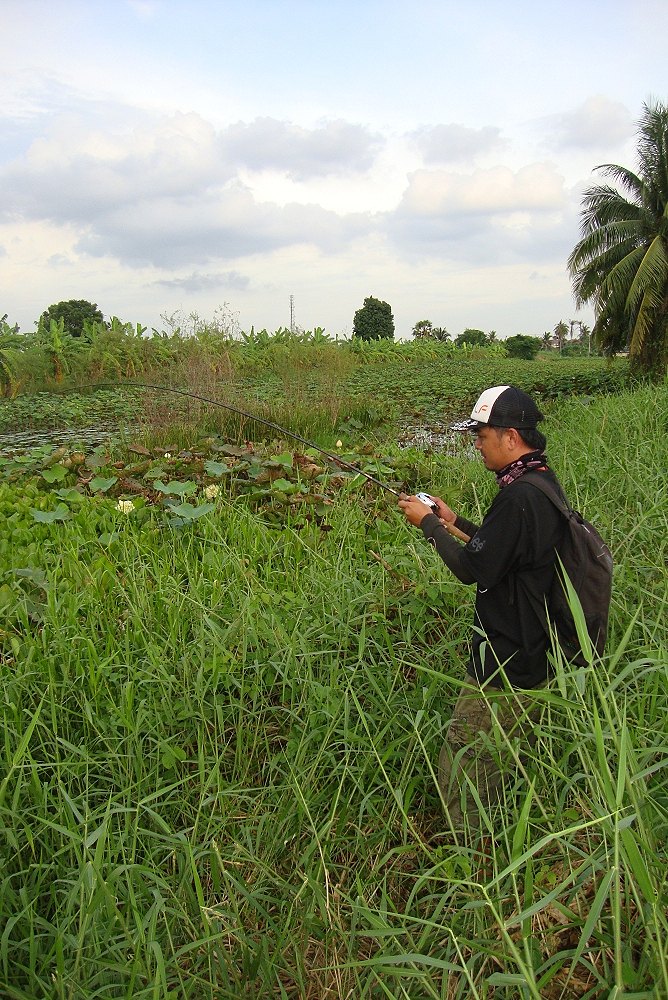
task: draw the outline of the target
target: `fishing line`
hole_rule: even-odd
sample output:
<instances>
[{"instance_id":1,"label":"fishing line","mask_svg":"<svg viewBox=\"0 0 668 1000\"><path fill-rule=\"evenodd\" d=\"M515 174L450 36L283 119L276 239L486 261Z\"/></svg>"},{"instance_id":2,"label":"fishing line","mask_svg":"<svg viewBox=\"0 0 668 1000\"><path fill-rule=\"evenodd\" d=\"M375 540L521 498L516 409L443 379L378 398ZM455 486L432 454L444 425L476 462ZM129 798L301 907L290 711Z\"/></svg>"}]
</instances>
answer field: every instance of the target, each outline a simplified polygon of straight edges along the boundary
<instances>
[{"instance_id":1,"label":"fishing line","mask_svg":"<svg viewBox=\"0 0 668 1000\"><path fill-rule=\"evenodd\" d=\"M362 476L399 499L400 492L374 476L340 457L332 454L311 441L274 422L255 415L238 407L188 391L167 386L136 382L124 383L92 383L61 390L56 390L56 394L64 394L70 392L76 392L83 389L94 389L103 388L120 389L128 387L156 390L162 392L169 392L200 401L230 411L271 428L317 451L336 465L341 466Z\"/></svg>"}]
</instances>

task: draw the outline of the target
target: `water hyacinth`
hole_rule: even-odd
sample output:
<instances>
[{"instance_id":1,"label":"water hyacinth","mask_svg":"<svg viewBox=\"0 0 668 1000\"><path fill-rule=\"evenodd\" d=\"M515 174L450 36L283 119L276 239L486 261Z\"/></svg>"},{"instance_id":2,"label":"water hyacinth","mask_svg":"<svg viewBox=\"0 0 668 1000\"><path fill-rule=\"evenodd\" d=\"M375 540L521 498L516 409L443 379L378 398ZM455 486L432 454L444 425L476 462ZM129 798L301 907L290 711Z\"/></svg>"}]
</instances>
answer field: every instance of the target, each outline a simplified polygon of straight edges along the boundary
<instances>
[{"instance_id":1,"label":"water hyacinth","mask_svg":"<svg viewBox=\"0 0 668 1000\"><path fill-rule=\"evenodd\" d=\"M120 499L116 505L115 509L119 512L127 514L131 513L134 509L134 505L133 501L129 500L124 500Z\"/></svg>"}]
</instances>

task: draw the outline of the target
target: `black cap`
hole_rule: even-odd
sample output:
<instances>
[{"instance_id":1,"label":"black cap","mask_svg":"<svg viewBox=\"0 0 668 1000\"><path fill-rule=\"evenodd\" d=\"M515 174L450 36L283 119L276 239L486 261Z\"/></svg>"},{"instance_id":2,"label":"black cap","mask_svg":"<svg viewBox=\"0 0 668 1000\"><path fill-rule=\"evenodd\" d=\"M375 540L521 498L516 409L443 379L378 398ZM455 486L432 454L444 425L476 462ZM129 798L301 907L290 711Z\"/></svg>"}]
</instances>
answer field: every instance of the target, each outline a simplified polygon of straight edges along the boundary
<instances>
[{"instance_id":1,"label":"black cap","mask_svg":"<svg viewBox=\"0 0 668 1000\"><path fill-rule=\"evenodd\" d=\"M451 424L451 430L468 431L476 431L485 425L505 428L528 429L535 429L538 423L543 419L543 415L530 396L515 386L496 386L486 390L481 394L472 410L470 418Z\"/></svg>"}]
</instances>

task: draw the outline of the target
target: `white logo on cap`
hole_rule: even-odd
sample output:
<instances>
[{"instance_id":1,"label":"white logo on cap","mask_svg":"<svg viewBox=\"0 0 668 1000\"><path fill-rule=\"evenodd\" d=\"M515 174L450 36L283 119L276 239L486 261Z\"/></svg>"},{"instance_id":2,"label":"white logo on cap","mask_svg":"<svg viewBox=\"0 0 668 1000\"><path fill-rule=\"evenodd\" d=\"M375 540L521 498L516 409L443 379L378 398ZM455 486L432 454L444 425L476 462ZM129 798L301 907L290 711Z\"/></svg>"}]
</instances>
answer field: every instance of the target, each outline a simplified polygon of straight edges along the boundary
<instances>
[{"instance_id":1,"label":"white logo on cap","mask_svg":"<svg viewBox=\"0 0 668 1000\"><path fill-rule=\"evenodd\" d=\"M488 421L483 417L488 411L491 412L498 397L510 387L506 385L489 388L481 394L474 407L471 413L471 419L477 420L484 424Z\"/></svg>"}]
</instances>

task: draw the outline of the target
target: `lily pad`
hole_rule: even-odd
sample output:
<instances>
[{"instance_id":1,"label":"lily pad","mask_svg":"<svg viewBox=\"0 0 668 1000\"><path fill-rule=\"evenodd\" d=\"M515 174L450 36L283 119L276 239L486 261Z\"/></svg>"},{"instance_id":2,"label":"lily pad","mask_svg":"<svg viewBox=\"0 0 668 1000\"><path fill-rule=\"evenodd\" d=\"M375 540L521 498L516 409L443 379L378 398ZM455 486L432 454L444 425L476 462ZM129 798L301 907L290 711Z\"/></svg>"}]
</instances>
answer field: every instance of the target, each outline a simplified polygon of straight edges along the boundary
<instances>
[{"instance_id":1,"label":"lily pad","mask_svg":"<svg viewBox=\"0 0 668 1000\"><path fill-rule=\"evenodd\" d=\"M182 497L193 494L197 488L197 484L192 481L183 482L176 480L171 481L166 484L160 480L154 481L154 488L158 491L166 495L172 495Z\"/></svg>"},{"instance_id":2,"label":"lily pad","mask_svg":"<svg viewBox=\"0 0 668 1000\"><path fill-rule=\"evenodd\" d=\"M235 457L240 457L243 455L247 454L247 450L240 447L225 444L212 449L215 453L220 453Z\"/></svg>"},{"instance_id":3,"label":"lily pad","mask_svg":"<svg viewBox=\"0 0 668 1000\"><path fill-rule=\"evenodd\" d=\"M54 492L56 496L64 501L79 502L84 499L84 495L79 487L65 487Z\"/></svg>"},{"instance_id":4,"label":"lily pad","mask_svg":"<svg viewBox=\"0 0 668 1000\"><path fill-rule=\"evenodd\" d=\"M52 523L58 521L65 521L70 519L71 515L69 509L64 503L60 503L54 511L40 511L31 507L31 514L34 521L41 523Z\"/></svg>"},{"instance_id":5,"label":"lily pad","mask_svg":"<svg viewBox=\"0 0 668 1000\"><path fill-rule=\"evenodd\" d=\"M296 484L282 478L280 479L275 479L271 485L272 492L280 492L286 494L290 494L298 492L300 487Z\"/></svg>"},{"instance_id":6,"label":"lily pad","mask_svg":"<svg viewBox=\"0 0 668 1000\"><path fill-rule=\"evenodd\" d=\"M113 476L108 478L96 477L91 480L88 487L94 492L106 492L118 482L118 477Z\"/></svg>"},{"instance_id":7,"label":"lily pad","mask_svg":"<svg viewBox=\"0 0 668 1000\"><path fill-rule=\"evenodd\" d=\"M41 474L44 480L48 483L62 482L62 481L67 475L68 471L64 466L56 464L49 468L46 468L42 470Z\"/></svg>"},{"instance_id":8,"label":"lily pad","mask_svg":"<svg viewBox=\"0 0 668 1000\"><path fill-rule=\"evenodd\" d=\"M207 474L212 477L220 477L232 471L231 467L230 467L224 463L211 460L207 460L204 464L204 468Z\"/></svg>"},{"instance_id":9,"label":"lily pad","mask_svg":"<svg viewBox=\"0 0 668 1000\"><path fill-rule=\"evenodd\" d=\"M199 505L193 505L186 502L177 505L173 504L169 504L169 513L173 516L169 523L177 525L182 525L198 519L210 513L216 509L216 505L211 503L207 503Z\"/></svg>"}]
</instances>

